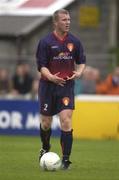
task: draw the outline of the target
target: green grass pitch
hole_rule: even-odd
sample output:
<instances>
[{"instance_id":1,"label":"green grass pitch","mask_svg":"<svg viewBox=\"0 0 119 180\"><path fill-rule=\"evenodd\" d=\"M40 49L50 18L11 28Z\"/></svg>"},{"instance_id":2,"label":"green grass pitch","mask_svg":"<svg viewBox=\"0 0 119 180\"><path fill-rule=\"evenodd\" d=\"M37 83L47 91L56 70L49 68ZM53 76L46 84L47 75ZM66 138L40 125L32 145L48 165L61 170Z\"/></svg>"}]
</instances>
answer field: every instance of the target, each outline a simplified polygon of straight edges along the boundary
<instances>
[{"instance_id":1,"label":"green grass pitch","mask_svg":"<svg viewBox=\"0 0 119 180\"><path fill-rule=\"evenodd\" d=\"M10 136L0 136L0 180L115 180L119 179L119 141L115 140L79 140L81 139L74 140L72 153L71 157L72 165L70 170L64 171L60 170L55 172L46 172L42 171L39 167L38 159L38 155L40 146L40 142L38 137ZM61 157L61 152L59 140L58 138L51 138L52 147L51 151L57 152Z\"/></svg>"}]
</instances>

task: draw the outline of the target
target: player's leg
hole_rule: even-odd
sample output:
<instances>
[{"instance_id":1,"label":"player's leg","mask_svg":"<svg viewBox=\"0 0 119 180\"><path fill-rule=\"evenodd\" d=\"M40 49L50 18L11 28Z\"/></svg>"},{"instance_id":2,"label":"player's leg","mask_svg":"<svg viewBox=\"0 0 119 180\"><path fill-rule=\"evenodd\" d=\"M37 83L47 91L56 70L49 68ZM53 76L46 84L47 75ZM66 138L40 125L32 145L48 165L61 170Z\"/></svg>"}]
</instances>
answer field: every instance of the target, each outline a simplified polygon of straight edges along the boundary
<instances>
[{"instance_id":1,"label":"player's leg","mask_svg":"<svg viewBox=\"0 0 119 180\"><path fill-rule=\"evenodd\" d=\"M72 114L73 110L69 109L65 109L59 113L60 120L61 126L61 136L60 140L61 144L63 157L62 158L62 163L63 167L61 168L66 169L69 167L69 166L71 162L70 162L69 158L71 153L73 140L72 121Z\"/></svg>"},{"instance_id":2,"label":"player's leg","mask_svg":"<svg viewBox=\"0 0 119 180\"><path fill-rule=\"evenodd\" d=\"M42 143L42 147L40 151L39 158L39 160L44 153L49 151L50 147L50 141L51 131L52 115L53 114L52 110L54 106L53 102L52 101L52 92L53 92L51 83L46 82L42 81L40 82L39 91L39 106L40 104L39 108L41 116L40 131L40 138Z\"/></svg>"},{"instance_id":3,"label":"player's leg","mask_svg":"<svg viewBox=\"0 0 119 180\"><path fill-rule=\"evenodd\" d=\"M52 116L49 116L41 115L40 131L40 136L42 144L42 149L41 147L39 158L40 159L44 153L48 152L50 148L50 139L52 130L51 132L51 130Z\"/></svg>"}]
</instances>

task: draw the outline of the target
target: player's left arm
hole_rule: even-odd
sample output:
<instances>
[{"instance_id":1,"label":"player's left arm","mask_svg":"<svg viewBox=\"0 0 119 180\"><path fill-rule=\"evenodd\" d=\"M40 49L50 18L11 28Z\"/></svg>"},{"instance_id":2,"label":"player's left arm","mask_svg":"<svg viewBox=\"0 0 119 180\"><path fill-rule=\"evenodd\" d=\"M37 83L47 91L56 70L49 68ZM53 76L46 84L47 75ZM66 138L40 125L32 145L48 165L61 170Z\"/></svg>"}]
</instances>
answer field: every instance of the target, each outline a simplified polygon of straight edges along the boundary
<instances>
[{"instance_id":1,"label":"player's left arm","mask_svg":"<svg viewBox=\"0 0 119 180\"><path fill-rule=\"evenodd\" d=\"M85 66L87 65L83 64L76 64L76 68L75 69L77 70L73 71L73 75L71 77L67 77L67 80L76 79L80 78L83 73L85 69Z\"/></svg>"},{"instance_id":2,"label":"player's left arm","mask_svg":"<svg viewBox=\"0 0 119 180\"><path fill-rule=\"evenodd\" d=\"M73 71L73 75L71 77L67 77L68 80L73 79L75 79L80 78L84 71L86 64L86 57L84 52L83 47L80 41L79 40L77 40L75 46L76 44L74 57L75 61L75 70Z\"/></svg>"},{"instance_id":3,"label":"player's left arm","mask_svg":"<svg viewBox=\"0 0 119 180\"><path fill-rule=\"evenodd\" d=\"M76 66L76 70L72 72L75 74L72 74L76 77L74 78L80 78L84 71L86 66L86 64L77 64Z\"/></svg>"}]
</instances>

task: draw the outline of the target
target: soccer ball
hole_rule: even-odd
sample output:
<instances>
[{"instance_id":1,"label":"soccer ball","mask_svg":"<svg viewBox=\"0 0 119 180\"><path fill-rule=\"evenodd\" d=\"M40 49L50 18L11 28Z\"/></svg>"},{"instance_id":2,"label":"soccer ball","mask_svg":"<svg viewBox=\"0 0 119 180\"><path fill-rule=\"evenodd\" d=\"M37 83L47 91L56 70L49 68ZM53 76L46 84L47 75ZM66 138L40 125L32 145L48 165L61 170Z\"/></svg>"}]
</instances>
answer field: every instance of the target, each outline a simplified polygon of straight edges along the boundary
<instances>
[{"instance_id":1,"label":"soccer ball","mask_svg":"<svg viewBox=\"0 0 119 180\"><path fill-rule=\"evenodd\" d=\"M52 171L56 171L56 170L60 169L61 165L61 161L60 158L56 153L52 152L48 152L46 153L41 157L40 162L40 167L44 170Z\"/></svg>"}]
</instances>

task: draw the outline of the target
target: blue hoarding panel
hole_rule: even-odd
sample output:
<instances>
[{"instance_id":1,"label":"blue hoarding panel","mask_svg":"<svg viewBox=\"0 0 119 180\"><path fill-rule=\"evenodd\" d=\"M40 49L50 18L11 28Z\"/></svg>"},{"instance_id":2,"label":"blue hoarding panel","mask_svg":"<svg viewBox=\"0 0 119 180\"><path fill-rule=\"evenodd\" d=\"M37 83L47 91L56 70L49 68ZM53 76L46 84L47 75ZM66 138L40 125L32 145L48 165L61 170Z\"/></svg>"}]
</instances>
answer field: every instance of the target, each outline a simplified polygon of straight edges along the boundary
<instances>
[{"instance_id":1,"label":"blue hoarding panel","mask_svg":"<svg viewBox=\"0 0 119 180\"><path fill-rule=\"evenodd\" d=\"M0 100L0 134L4 134L19 135L39 135L39 126L40 118L38 110L39 110L39 104L37 101L27 100ZM60 127L58 119L56 115L53 119L53 123L52 126L53 134L54 136L58 136L60 133Z\"/></svg>"}]
</instances>

